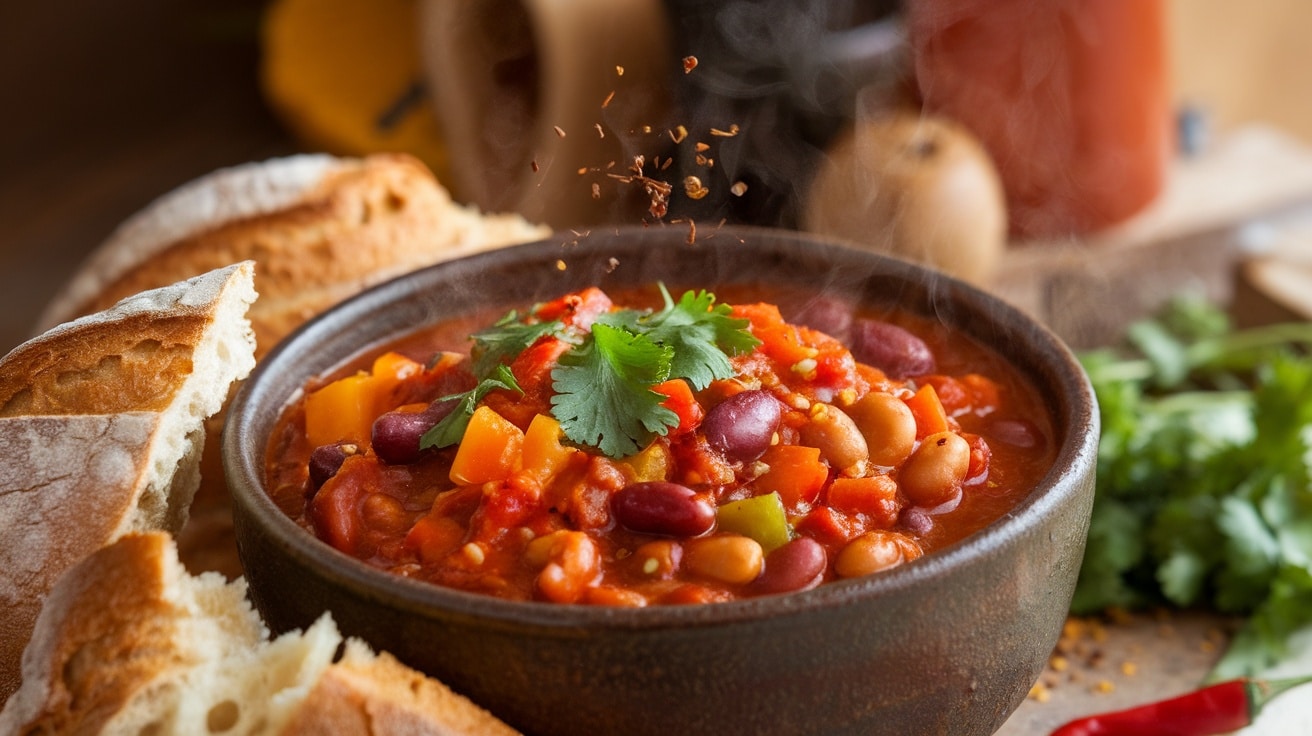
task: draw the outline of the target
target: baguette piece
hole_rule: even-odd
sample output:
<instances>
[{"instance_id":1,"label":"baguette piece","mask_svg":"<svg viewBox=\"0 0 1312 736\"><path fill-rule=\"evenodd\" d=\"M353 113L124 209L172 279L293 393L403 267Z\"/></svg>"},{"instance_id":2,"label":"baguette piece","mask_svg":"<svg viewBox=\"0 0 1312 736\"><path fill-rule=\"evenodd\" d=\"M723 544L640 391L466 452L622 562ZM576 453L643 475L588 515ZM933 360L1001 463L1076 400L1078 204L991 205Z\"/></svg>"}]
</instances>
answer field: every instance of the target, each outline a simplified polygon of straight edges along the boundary
<instances>
[{"instance_id":1,"label":"baguette piece","mask_svg":"<svg viewBox=\"0 0 1312 736\"><path fill-rule=\"evenodd\" d=\"M304 632L291 632L272 640L246 599L244 580L229 583L215 572L189 576L179 563L171 537L161 532L128 535L66 572L52 592L23 660L24 686L0 712L0 734L74 733L85 734L223 734L265 736L333 733L346 735L441 734L448 736L510 736L516 732L465 698L357 640L344 641L327 613ZM345 655L334 664L335 655L344 643Z\"/></svg>"},{"instance_id":2,"label":"baguette piece","mask_svg":"<svg viewBox=\"0 0 1312 736\"><path fill-rule=\"evenodd\" d=\"M551 231L514 215L486 215L457 204L420 161L406 154L377 154L359 159L319 154L306 154L245 164L212 172L164 195L121 224L89 258L43 313L39 328L101 308L129 294L166 284L233 262L251 259L260 267L256 286L262 299L251 311L260 356L304 320L365 288L419 267L501 245L540 239Z\"/></svg>"},{"instance_id":3,"label":"baguette piece","mask_svg":"<svg viewBox=\"0 0 1312 736\"><path fill-rule=\"evenodd\" d=\"M204 421L219 411L232 383L246 376L254 365L252 334L245 313L255 299L253 263L245 262L124 300L108 310L62 325L14 349L0 361L0 524L6 544L0 545L0 699L17 689L20 657L44 597L62 571L128 532L149 529L180 530L199 482L199 460L205 437Z\"/></svg>"}]
</instances>

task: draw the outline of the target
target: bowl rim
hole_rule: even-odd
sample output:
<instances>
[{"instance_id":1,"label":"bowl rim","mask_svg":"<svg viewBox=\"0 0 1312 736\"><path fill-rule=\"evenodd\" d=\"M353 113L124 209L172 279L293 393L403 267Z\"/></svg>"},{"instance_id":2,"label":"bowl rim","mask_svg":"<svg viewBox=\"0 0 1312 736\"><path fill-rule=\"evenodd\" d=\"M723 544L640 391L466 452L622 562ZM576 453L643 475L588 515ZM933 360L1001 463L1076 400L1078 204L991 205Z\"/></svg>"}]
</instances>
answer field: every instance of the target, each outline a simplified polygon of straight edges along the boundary
<instances>
[{"instance_id":1,"label":"bowl rim","mask_svg":"<svg viewBox=\"0 0 1312 736\"><path fill-rule=\"evenodd\" d=\"M636 608L510 600L440 586L379 570L336 549L306 531L281 511L263 488L262 477L268 432L252 437L247 429L264 401L277 400L278 413L297 396L312 373L301 377L289 395L272 396L275 375L308 344L316 345L341 324L367 316L416 294L418 284L456 277L508 259L560 258L562 244L571 247L570 257L588 256L611 243L667 237L682 244L687 234L679 229L623 226L599 234L558 234L546 239L478 253L420 268L371 287L307 321L272 348L243 382L230 404L222 436L222 462L235 507L242 505L282 550L333 584L364 592L369 598L417 615L476 619L521 630L526 626L561 635L580 630L719 627L742 621L794 615L862 599L893 595L960 567L978 563L1002 552L1007 542L1053 514L1075 493L1079 474L1070 470L1094 466L1100 428L1096 397L1083 368L1065 343L1044 325L998 297L925 266L806 233L753 226L721 226L714 235L737 241L734 248L761 237L774 242L768 247L807 247L823 260L837 264L859 261L874 274L916 280L932 278L952 291L954 299L973 310L987 310L1006 334L1031 353L1049 355L1052 389L1062 393L1063 405L1052 408L1052 418L1062 441L1050 468L1026 498L988 526L949 546L894 569L866 577L828 582L809 590L700 605L659 605ZM414 326L337 357L335 365L423 326ZM1037 366L1020 365L1010 356L1004 356L1035 382Z\"/></svg>"}]
</instances>

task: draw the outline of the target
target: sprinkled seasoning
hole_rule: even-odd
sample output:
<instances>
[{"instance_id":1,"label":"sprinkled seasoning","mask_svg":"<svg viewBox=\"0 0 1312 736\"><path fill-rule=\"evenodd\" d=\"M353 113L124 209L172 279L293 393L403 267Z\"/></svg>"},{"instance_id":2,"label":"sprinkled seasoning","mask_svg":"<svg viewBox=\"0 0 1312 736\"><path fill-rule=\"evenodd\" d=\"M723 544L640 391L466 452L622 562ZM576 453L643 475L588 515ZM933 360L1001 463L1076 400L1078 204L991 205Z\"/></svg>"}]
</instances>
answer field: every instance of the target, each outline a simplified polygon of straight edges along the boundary
<instances>
[{"instance_id":1,"label":"sprinkled seasoning","mask_svg":"<svg viewBox=\"0 0 1312 736\"><path fill-rule=\"evenodd\" d=\"M682 59L683 69L685 74L691 73L698 65L698 61L697 57L689 55Z\"/></svg>"}]
</instances>

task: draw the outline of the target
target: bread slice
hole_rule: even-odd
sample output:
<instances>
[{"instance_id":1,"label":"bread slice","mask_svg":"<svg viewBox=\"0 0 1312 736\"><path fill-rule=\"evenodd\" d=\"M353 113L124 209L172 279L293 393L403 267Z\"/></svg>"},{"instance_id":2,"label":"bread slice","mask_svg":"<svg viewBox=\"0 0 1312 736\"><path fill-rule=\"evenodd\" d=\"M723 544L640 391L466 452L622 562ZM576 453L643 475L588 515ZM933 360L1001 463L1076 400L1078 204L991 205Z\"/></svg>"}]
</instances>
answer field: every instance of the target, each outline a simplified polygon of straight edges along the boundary
<instances>
[{"instance_id":1,"label":"bread slice","mask_svg":"<svg viewBox=\"0 0 1312 736\"><path fill-rule=\"evenodd\" d=\"M23 658L24 687L0 711L0 733L155 734L159 736L212 733L252 736L438 734L449 736L507 736L516 732L450 689L355 640L344 641L327 613L305 632L291 632L272 640L246 599L244 581L227 582L215 572L191 576L179 564L171 537L161 532L128 535L68 571L57 584L41 614L35 635ZM333 662L342 647L345 656Z\"/></svg>"},{"instance_id":2,"label":"bread slice","mask_svg":"<svg viewBox=\"0 0 1312 736\"><path fill-rule=\"evenodd\" d=\"M486 215L455 203L422 162L406 154L376 154L360 159L310 153L246 164L213 172L160 197L122 224L90 257L44 312L40 327L103 308L124 296L166 284L233 262L249 259L258 263L257 288L262 298L250 313L261 355L301 322L362 289L419 267L500 245L541 239L550 232L515 215Z\"/></svg>"},{"instance_id":3,"label":"bread slice","mask_svg":"<svg viewBox=\"0 0 1312 736\"><path fill-rule=\"evenodd\" d=\"M246 376L253 366L253 338L245 313L255 299L252 263L244 262L125 300L105 311L62 325L14 349L0 361L0 523L5 543L0 546L0 698L18 688L19 657L44 597L63 570L126 533L141 529L181 529L197 486L205 420L219 411L232 383Z\"/></svg>"}]
</instances>

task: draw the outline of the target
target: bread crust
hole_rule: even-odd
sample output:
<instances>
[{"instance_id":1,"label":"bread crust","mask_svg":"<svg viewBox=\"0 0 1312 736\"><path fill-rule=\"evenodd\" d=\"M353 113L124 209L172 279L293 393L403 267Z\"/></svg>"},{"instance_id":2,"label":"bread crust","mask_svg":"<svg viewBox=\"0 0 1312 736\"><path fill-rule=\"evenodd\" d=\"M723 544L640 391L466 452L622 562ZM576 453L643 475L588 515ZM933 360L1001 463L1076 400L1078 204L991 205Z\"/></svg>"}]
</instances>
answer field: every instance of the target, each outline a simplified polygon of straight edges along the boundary
<instances>
[{"instance_id":1,"label":"bread crust","mask_svg":"<svg viewBox=\"0 0 1312 736\"><path fill-rule=\"evenodd\" d=\"M262 299L250 312L261 354L307 319L360 290L415 268L489 247L543 238L549 231L514 216L485 216L456 204L422 163L406 154L377 154L361 159L321 156L295 156L220 170L160 198L122 225L94 254L43 315L41 325L102 308L125 296L247 258L260 264L256 287Z\"/></svg>"},{"instance_id":2,"label":"bread crust","mask_svg":"<svg viewBox=\"0 0 1312 736\"><path fill-rule=\"evenodd\" d=\"M0 555L0 699L19 687L19 660L45 596L63 570L130 531L152 529L180 530L197 487L205 419L219 411L232 383L246 376L253 366L253 340L245 313L254 298L252 264L247 261L126 300L109 310L66 324L20 346L0 361L0 527L6 530Z\"/></svg>"}]
</instances>

